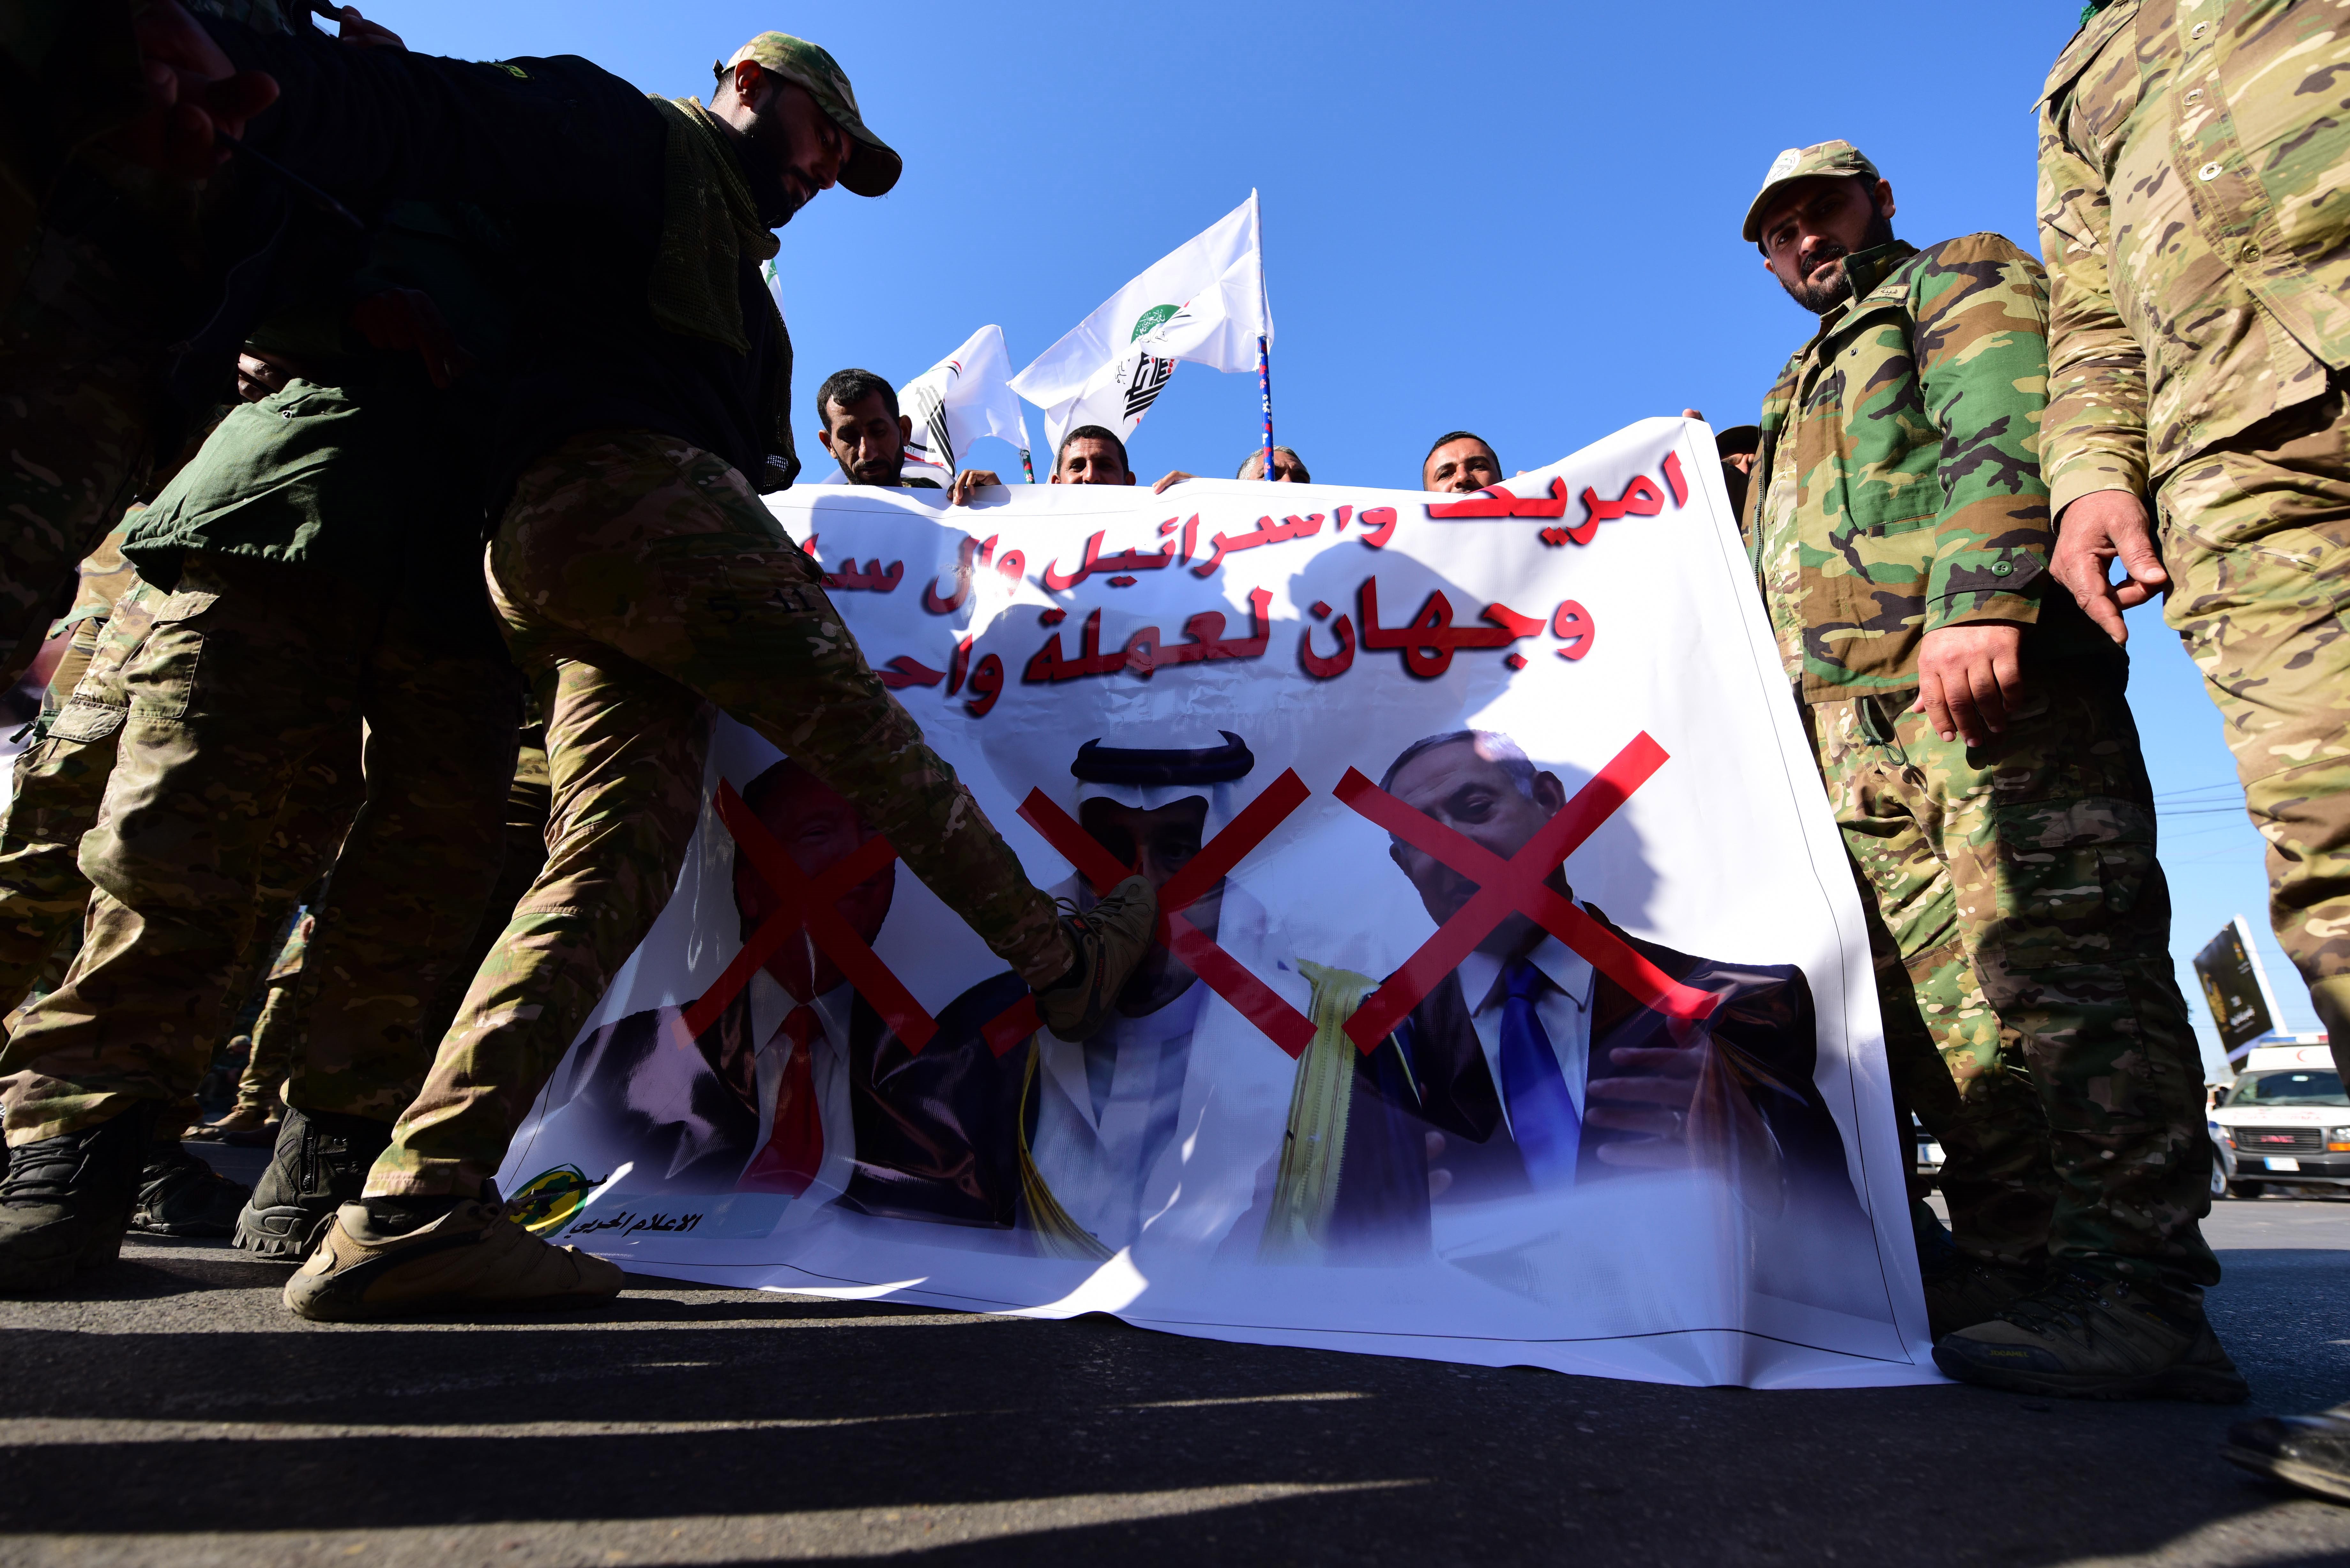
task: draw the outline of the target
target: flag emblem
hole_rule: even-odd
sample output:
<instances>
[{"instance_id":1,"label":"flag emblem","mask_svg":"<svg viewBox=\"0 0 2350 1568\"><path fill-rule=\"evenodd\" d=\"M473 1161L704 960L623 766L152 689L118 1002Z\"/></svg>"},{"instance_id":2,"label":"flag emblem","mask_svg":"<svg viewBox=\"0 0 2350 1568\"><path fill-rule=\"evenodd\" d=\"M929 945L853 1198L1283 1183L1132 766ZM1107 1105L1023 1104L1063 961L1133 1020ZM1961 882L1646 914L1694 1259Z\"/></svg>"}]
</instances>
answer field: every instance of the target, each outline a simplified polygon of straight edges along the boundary
<instances>
[{"instance_id":1,"label":"flag emblem","mask_svg":"<svg viewBox=\"0 0 2350 1568\"><path fill-rule=\"evenodd\" d=\"M1136 320L1129 337L1129 343L1138 340L1160 326L1176 315L1179 307L1173 305L1161 304L1153 306L1142 313Z\"/></svg>"}]
</instances>

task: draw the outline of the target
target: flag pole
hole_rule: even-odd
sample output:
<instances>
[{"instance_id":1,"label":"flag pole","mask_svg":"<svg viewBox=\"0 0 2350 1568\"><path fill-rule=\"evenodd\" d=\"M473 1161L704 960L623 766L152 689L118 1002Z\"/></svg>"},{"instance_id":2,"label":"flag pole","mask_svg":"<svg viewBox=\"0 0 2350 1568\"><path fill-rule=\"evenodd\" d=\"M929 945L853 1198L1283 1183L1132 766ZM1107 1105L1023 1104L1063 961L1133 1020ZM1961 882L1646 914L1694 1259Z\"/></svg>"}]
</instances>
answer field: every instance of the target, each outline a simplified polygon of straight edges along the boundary
<instances>
[{"instance_id":1,"label":"flag pole","mask_svg":"<svg viewBox=\"0 0 2350 1568\"><path fill-rule=\"evenodd\" d=\"M1261 335L1259 338L1259 375L1263 422L1263 478L1268 482L1274 480L1273 413L1270 392L1268 339Z\"/></svg>"},{"instance_id":2,"label":"flag pole","mask_svg":"<svg viewBox=\"0 0 2350 1568\"><path fill-rule=\"evenodd\" d=\"M1262 332L1259 336L1259 377L1263 424L1263 480L1269 483L1275 479L1274 435L1269 369L1269 334ZM1270 327L1270 315L1265 297L1263 245L1261 201L1258 192L1253 188L1250 201L1256 254L1259 298L1258 308L1260 321Z\"/></svg>"}]
</instances>

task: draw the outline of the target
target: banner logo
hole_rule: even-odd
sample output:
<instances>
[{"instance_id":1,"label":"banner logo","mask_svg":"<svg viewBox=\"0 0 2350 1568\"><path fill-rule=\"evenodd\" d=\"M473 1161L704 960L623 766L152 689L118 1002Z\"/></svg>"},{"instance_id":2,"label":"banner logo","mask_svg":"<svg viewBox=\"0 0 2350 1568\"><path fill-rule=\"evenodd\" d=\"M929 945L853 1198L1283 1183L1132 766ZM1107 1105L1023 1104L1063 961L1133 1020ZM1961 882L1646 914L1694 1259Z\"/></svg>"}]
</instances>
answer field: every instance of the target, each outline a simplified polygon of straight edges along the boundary
<instances>
[{"instance_id":1,"label":"banner logo","mask_svg":"<svg viewBox=\"0 0 2350 1568\"><path fill-rule=\"evenodd\" d=\"M919 450L926 444L931 461L951 471L958 465L950 433L945 401L932 388L918 385L909 388L907 396L918 428L927 433L930 441L909 442Z\"/></svg>"},{"instance_id":2,"label":"banner logo","mask_svg":"<svg viewBox=\"0 0 2350 1568\"><path fill-rule=\"evenodd\" d=\"M1145 356L1139 360L1125 394L1124 408L1127 420L1139 420L1155 400L1170 378L1175 362L1172 358L1161 359Z\"/></svg>"}]
</instances>

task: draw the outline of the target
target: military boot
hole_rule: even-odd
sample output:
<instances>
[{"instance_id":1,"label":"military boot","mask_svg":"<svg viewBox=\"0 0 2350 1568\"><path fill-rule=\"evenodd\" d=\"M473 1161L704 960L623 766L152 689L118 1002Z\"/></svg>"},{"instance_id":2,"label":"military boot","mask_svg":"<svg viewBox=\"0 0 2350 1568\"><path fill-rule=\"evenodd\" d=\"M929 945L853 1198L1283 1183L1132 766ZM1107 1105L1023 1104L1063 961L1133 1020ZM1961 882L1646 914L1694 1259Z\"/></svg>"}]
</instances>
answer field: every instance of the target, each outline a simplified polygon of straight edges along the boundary
<instances>
[{"instance_id":1,"label":"military boot","mask_svg":"<svg viewBox=\"0 0 2350 1568\"><path fill-rule=\"evenodd\" d=\"M262 1255L296 1262L308 1255L342 1205L359 1200L369 1167L390 1143L393 1124L352 1115L305 1111L288 1106L270 1165L235 1220L234 1245Z\"/></svg>"},{"instance_id":2,"label":"military boot","mask_svg":"<svg viewBox=\"0 0 2350 1568\"><path fill-rule=\"evenodd\" d=\"M1937 1342L1950 1334L1990 1321L2046 1283L2045 1272L2002 1268L1961 1256L1938 1276L1925 1280L1924 1290L1931 1336Z\"/></svg>"},{"instance_id":3,"label":"military boot","mask_svg":"<svg viewBox=\"0 0 2350 1568\"><path fill-rule=\"evenodd\" d=\"M206 1162L183 1148L176 1139L154 1143L140 1176L140 1190L130 1218L130 1228L147 1233L195 1238L228 1237L252 1189L215 1172Z\"/></svg>"},{"instance_id":4,"label":"military boot","mask_svg":"<svg viewBox=\"0 0 2350 1568\"><path fill-rule=\"evenodd\" d=\"M2232 1427L2221 1449L2222 1457L2240 1467L2338 1501L2350 1502L2350 1403L2314 1415L2265 1417Z\"/></svg>"},{"instance_id":5,"label":"military boot","mask_svg":"<svg viewBox=\"0 0 2350 1568\"><path fill-rule=\"evenodd\" d=\"M1984 1323L1952 1334L1937 1344L1933 1357L1943 1373L1964 1381L2029 1395L2098 1398L2162 1397L2210 1403L2238 1403L2249 1397L2248 1386L2220 1345L2202 1311L2199 1293L2099 1276L2076 1268L2059 1269L2050 1283Z\"/></svg>"},{"instance_id":6,"label":"military boot","mask_svg":"<svg viewBox=\"0 0 2350 1568\"><path fill-rule=\"evenodd\" d=\"M1064 979L1035 995L1037 1009L1045 1026L1061 1039L1074 1043L1087 1039L1108 1021L1124 983L1149 951L1155 938L1158 914L1156 890L1144 877L1128 877L1082 917L1070 910L1065 920L1076 960Z\"/></svg>"},{"instance_id":7,"label":"military boot","mask_svg":"<svg viewBox=\"0 0 2350 1568\"><path fill-rule=\"evenodd\" d=\"M317 1321L378 1321L473 1308L567 1307L591 1304L610 1298L623 1287L624 1270L601 1259L541 1241L507 1217L493 1189L481 1199L369 1199L342 1205L314 1252L285 1287L283 1301L296 1314Z\"/></svg>"},{"instance_id":8,"label":"military boot","mask_svg":"<svg viewBox=\"0 0 2350 1568\"><path fill-rule=\"evenodd\" d=\"M104 1123L12 1148L7 1176L0 1181L0 1297L30 1294L62 1288L78 1273L115 1261L139 1190L161 1103L141 1099Z\"/></svg>"}]
</instances>

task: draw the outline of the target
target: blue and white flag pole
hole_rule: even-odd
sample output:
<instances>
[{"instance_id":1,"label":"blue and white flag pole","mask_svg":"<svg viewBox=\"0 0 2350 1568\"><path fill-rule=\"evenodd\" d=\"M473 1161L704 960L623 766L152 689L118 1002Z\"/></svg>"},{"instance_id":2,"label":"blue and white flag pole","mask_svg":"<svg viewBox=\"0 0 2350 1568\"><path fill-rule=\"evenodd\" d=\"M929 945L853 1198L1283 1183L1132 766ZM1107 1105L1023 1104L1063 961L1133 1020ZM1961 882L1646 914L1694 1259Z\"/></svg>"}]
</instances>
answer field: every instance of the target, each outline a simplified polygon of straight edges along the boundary
<instances>
[{"instance_id":1,"label":"blue and white flag pole","mask_svg":"<svg viewBox=\"0 0 2350 1568\"><path fill-rule=\"evenodd\" d=\"M1266 337L1259 336L1258 369L1263 422L1263 477L1268 483L1275 479L1273 414L1270 392L1269 368L1269 346Z\"/></svg>"}]
</instances>

